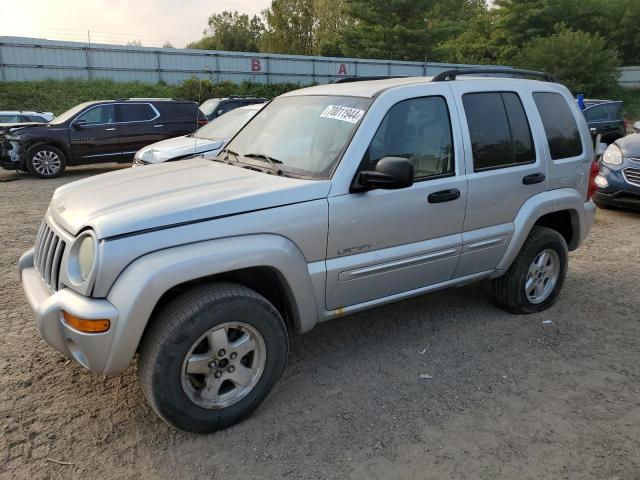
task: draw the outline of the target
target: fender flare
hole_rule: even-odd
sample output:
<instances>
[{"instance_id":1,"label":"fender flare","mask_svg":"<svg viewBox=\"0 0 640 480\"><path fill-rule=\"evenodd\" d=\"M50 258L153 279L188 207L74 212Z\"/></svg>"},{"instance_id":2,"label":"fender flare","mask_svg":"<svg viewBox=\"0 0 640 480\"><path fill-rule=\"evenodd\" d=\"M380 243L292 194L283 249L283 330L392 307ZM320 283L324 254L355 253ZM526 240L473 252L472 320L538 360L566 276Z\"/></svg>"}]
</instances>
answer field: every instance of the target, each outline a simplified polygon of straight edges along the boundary
<instances>
[{"instance_id":1,"label":"fender flare","mask_svg":"<svg viewBox=\"0 0 640 480\"><path fill-rule=\"evenodd\" d=\"M570 211L575 238L572 242L571 249L576 249L584 239L591 225L591 221L585 218L585 201L575 189L566 188L543 192L528 199L520 209L514 221L514 235L503 257L496 268L492 278L500 276L509 268L517 256L533 227L541 217L549 213L566 210Z\"/></svg>"},{"instance_id":2,"label":"fender flare","mask_svg":"<svg viewBox=\"0 0 640 480\"><path fill-rule=\"evenodd\" d=\"M294 319L295 331L304 332L314 327L317 321L317 311L315 295L306 260L296 245L285 237L269 234L258 234L239 237L230 237L174 247L150 253L132 262L120 275L106 297L117 309L119 313L111 346L104 370L104 374L116 374L126 369L132 360L153 311L161 297L170 289L183 283L217 274L253 267L268 267L277 271L285 284Z\"/></svg>"}]
</instances>

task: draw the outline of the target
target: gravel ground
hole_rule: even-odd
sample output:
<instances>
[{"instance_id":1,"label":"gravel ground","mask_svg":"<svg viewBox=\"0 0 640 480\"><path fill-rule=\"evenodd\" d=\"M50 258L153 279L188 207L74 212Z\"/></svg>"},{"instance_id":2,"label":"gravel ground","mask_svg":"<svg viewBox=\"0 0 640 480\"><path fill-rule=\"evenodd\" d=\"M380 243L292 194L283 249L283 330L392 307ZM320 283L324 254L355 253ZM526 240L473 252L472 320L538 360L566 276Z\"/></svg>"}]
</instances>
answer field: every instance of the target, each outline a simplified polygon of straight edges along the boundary
<instances>
[{"instance_id":1,"label":"gravel ground","mask_svg":"<svg viewBox=\"0 0 640 480\"><path fill-rule=\"evenodd\" d=\"M22 294L16 268L17 257L31 245L54 188L84 176L111 170L117 166L74 168L64 178L45 182L10 173L0 173L0 230L4 244L0 253L0 390L0 478L175 478L432 479L564 478L571 479L640 479L640 282L640 215L627 212L599 210L591 236L580 250L571 254L568 278L558 303L545 313L522 317L508 315L494 306L483 283L428 295L325 324L292 341L290 359L283 378L265 403L250 419L228 430L208 436L176 433L152 414L137 385L134 365L120 377L93 376L46 345L39 337Z\"/></svg>"}]
</instances>

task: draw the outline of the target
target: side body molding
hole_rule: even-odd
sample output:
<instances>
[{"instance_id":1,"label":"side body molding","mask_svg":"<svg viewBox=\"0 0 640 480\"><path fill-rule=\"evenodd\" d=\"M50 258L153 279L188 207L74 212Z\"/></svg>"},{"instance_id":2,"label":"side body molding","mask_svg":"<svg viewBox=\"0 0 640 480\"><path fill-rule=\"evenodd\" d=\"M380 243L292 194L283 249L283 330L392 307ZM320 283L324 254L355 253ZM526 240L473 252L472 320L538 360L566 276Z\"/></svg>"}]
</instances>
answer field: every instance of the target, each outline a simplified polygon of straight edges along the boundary
<instances>
[{"instance_id":1,"label":"side body molding","mask_svg":"<svg viewBox=\"0 0 640 480\"><path fill-rule=\"evenodd\" d=\"M277 271L284 282L292 309L296 330L301 333L312 329L317 321L316 297L313 288L306 260L296 245L284 237L276 235L261 234L238 237L230 237L181 246L153 252L138 259L128 266L119 277L106 297L120 312L110 351L104 370L104 374L116 374L127 368L133 357L155 306L164 293L173 287L182 283L217 274L250 267L270 267Z\"/></svg>"}]
</instances>

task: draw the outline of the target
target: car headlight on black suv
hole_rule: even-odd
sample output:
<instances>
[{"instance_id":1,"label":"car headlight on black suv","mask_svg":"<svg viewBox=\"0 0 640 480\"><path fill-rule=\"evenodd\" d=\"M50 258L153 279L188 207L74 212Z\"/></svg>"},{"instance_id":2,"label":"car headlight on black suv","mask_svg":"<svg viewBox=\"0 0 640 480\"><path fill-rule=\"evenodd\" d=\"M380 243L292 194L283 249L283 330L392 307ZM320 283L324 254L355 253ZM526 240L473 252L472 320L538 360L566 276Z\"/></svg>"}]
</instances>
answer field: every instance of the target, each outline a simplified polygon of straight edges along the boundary
<instances>
[{"instance_id":1,"label":"car headlight on black suv","mask_svg":"<svg viewBox=\"0 0 640 480\"><path fill-rule=\"evenodd\" d=\"M621 165L623 162L623 154L619 147L615 144L611 144L604 153L602 157L602 162L606 164L613 165Z\"/></svg>"},{"instance_id":2,"label":"car headlight on black suv","mask_svg":"<svg viewBox=\"0 0 640 480\"><path fill-rule=\"evenodd\" d=\"M76 237L71 246L67 261L67 274L68 278L73 285L77 287L87 286L92 281L96 271L97 263L98 242L94 232L91 230L85 230Z\"/></svg>"}]
</instances>

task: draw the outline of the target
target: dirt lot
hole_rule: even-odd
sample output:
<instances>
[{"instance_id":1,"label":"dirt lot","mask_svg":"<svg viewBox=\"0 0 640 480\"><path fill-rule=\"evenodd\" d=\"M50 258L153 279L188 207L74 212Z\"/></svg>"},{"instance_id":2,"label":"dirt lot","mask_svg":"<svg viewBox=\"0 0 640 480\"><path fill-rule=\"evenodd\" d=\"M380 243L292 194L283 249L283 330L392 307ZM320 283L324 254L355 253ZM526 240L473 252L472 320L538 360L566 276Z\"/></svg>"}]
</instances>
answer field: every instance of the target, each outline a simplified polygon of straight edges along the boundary
<instances>
[{"instance_id":1,"label":"dirt lot","mask_svg":"<svg viewBox=\"0 0 640 480\"><path fill-rule=\"evenodd\" d=\"M265 478L496 479L501 478L640 479L640 214L599 210L594 228L585 246L571 255L569 275L557 305L543 314L521 317L508 315L493 305L484 284L428 295L319 326L316 330L292 341L290 359L283 378L267 401L250 419L221 433L205 436L176 433L155 417L143 400L132 366L122 377L110 378L92 375L47 346L37 333L21 291L15 262L31 244L55 186L116 167L77 168L60 180L42 181L0 173L0 230L4 246L0 251L0 436L0 478Z\"/></svg>"}]
</instances>

